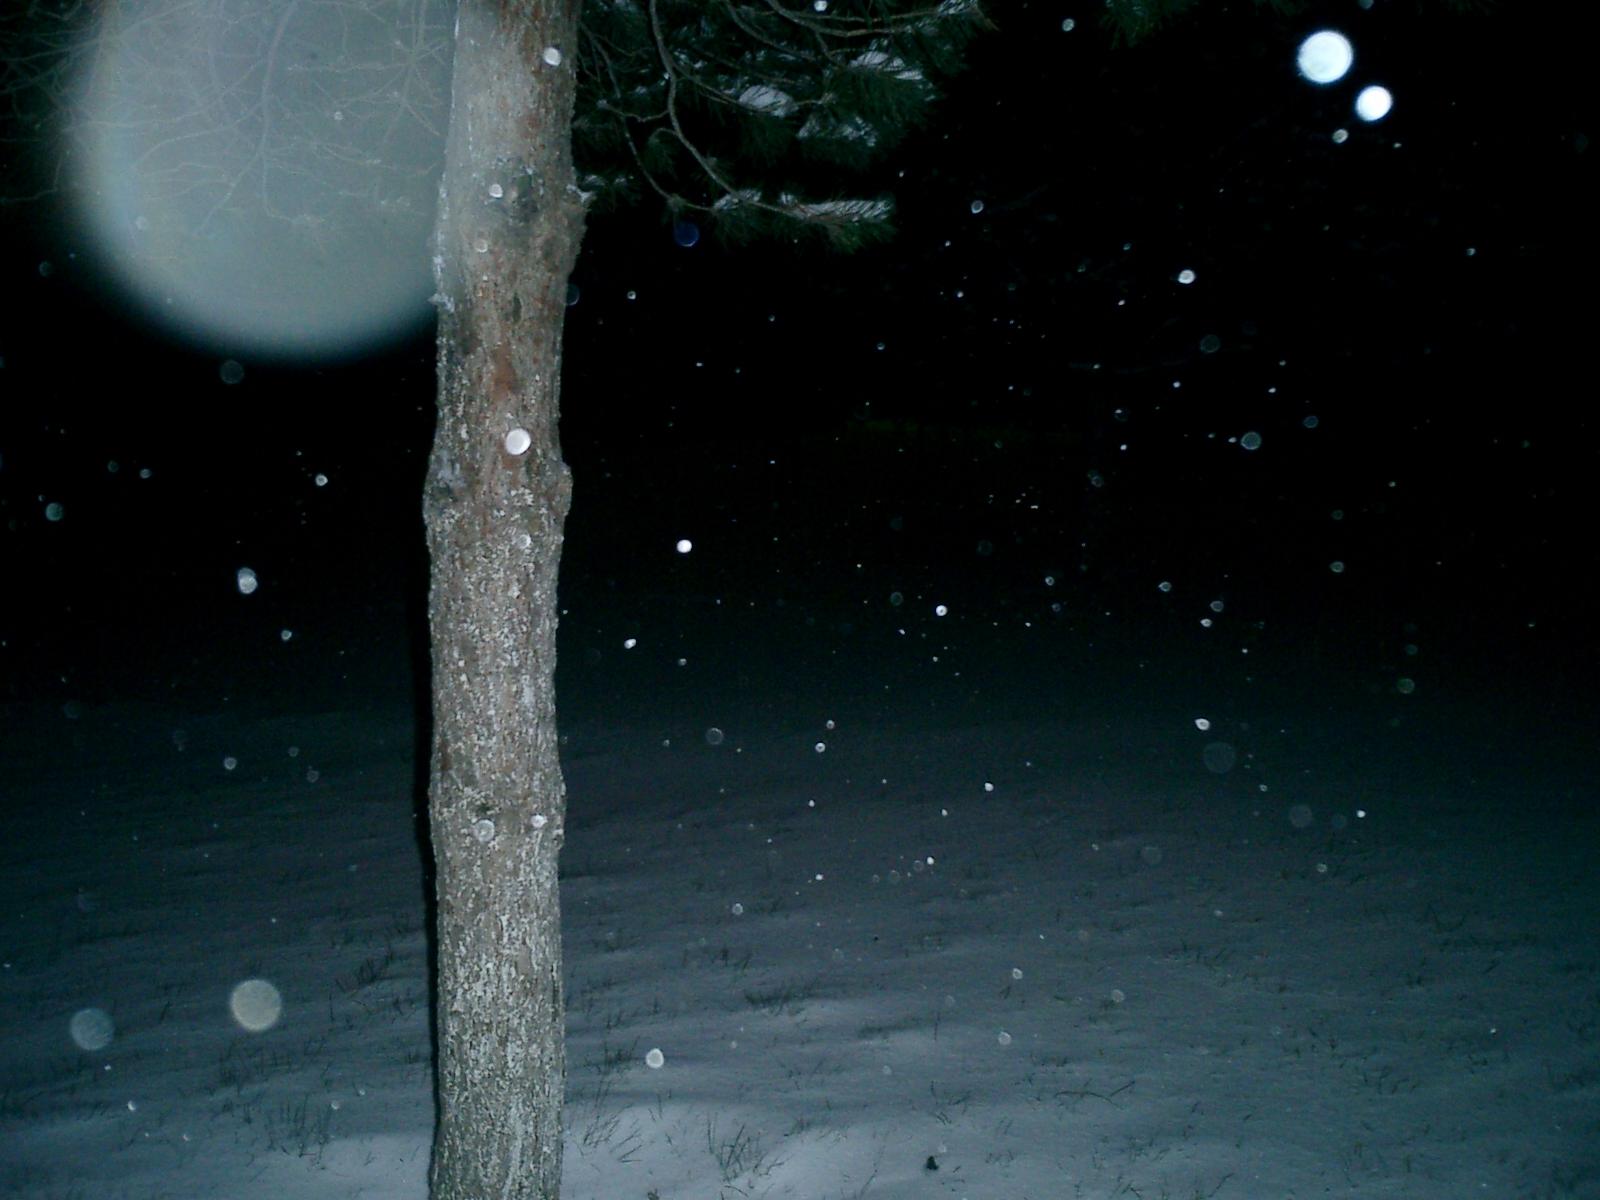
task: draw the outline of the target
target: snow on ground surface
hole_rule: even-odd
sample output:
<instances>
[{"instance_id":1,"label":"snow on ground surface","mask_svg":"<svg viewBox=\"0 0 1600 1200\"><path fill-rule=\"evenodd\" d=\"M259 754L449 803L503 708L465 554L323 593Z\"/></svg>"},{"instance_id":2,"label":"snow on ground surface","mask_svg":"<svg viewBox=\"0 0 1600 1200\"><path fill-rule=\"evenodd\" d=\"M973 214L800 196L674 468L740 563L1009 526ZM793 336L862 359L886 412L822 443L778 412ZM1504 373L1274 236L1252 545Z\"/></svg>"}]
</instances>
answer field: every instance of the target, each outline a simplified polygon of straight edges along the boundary
<instances>
[{"instance_id":1,"label":"snow on ground surface","mask_svg":"<svg viewBox=\"0 0 1600 1200\"><path fill-rule=\"evenodd\" d=\"M1222 693L1133 651L1055 671L1035 649L961 673L922 650L874 653L870 629L814 676L793 662L762 667L741 635L730 642L728 672L675 667L676 652L565 649L570 822L563 862L569 1021L566 1200L1224 1197L1600 1197L1600 986L1592 746L1557 725L1539 742L1507 724L1515 714L1459 697ZM327 713L248 706L200 715L147 707L12 708L7 723L0 851L0 1195L59 1200L423 1198L431 1132L428 971L411 710L396 693ZM230 990L255 978L278 989L282 1015L255 1033L230 1016Z\"/></svg>"}]
</instances>

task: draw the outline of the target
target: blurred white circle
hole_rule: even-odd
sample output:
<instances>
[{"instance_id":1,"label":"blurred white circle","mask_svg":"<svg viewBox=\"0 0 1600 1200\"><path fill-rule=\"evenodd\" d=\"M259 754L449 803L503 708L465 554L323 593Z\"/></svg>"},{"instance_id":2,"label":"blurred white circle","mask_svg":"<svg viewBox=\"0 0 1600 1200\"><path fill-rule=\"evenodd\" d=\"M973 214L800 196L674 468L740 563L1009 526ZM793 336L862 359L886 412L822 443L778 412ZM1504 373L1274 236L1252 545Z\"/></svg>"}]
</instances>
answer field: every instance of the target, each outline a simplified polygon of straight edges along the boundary
<instances>
[{"instance_id":1,"label":"blurred white circle","mask_svg":"<svg viewBox=\"0 0 1600 1200\"><path fill-rule=\"evenodd\" d=\"M1355 104L1355 111L1362 120L1369 122L1375 122L1384 118L1393 108L1393 96L1386 87L1374 85L1365 88L1358 94Z\"/></svg>"},{"instance_id":2,"label":"blurred white circle","mask_svg":"<svg viewBox=\"0 0 1600 1200\"><path fill-rule=\"evenodd\" d=\"M74 115L70 134L77 219L99 264L149 318L203 344L263 355L346 355L410 334L431 316L430 240L449 104L450 4L445 0L419 0L411 5L288 4L139 6L136 20L119 5L94 5L102 20L85 37L94 48L61 104Z\"/></svg>"},{"instance_id":3,"label":"blurred white circle","mask_svg":"<svg viewBox=\"0 0 1600 1200\"><path fill-rule=\"evenodd\" d=\"M1353 47L1345 36L1333 30L1323 30L1308 36L1300 45L1297 56L1297 66L1303 77L1312 83L1325 84L1337 81L1348 72L1353 63Z\"/></svg>"},{"instance_id":4,"label":"blurred white circle","mask_svg":"<svg viewBox=\"0 0 1600 1200\"><path fill-rule=\"evenodd\" d=\"M243 981L234 987L229 998L229 1009L236 1022L244 1029L251 1032L263 1032L277 1023L282 1013L282 1000L280 992L274 985L264 979L254 978Z\"/></svg>"},{"instance_id":5,"label":"blurred white circle","mask_svg":"<svg viewBox=\"0 0 1600 1200\"><path fill-rule=\"evenodd\" d=\"M88 1007L74 1013L69 1022L69 1033L73 1041L84 1051L98 1051L109 1045L114 1035L114 1025L110 1015L100 1008Z\"/></svg>"}]
</instances>

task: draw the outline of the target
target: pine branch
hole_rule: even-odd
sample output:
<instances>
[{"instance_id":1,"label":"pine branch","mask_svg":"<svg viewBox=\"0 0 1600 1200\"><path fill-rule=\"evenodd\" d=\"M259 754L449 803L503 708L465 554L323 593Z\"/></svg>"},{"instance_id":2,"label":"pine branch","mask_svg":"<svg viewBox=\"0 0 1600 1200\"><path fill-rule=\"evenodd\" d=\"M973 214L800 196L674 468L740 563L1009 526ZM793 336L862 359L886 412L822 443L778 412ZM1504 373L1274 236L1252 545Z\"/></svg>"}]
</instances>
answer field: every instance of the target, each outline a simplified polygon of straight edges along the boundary
<instances>
[{"instance_id":1,"label":"pine branch","mask_svg":"<svg viewBox=\"0 0 1600 1200\"><path fill-rule=\"evenodd\" d=\"M629 179L637 179L661 198L673 215L696 214L727 240L819 233L829 245L846 247L887 236L892 205L886 198L839 195L838 172L859 173L869 168L925 117L938 95L933 79L959 70L963 45L988 24L974 0L946 0L942 4L839 3L818 12L814 5L788 7L774 0L722 0L712 6L681 0L594 0L587 10L580 115L575 124L576 152L586 171L583 185L601 205L618 203ZM817 181L831 180L819 195Z\"/></svg>"}]
</instances>

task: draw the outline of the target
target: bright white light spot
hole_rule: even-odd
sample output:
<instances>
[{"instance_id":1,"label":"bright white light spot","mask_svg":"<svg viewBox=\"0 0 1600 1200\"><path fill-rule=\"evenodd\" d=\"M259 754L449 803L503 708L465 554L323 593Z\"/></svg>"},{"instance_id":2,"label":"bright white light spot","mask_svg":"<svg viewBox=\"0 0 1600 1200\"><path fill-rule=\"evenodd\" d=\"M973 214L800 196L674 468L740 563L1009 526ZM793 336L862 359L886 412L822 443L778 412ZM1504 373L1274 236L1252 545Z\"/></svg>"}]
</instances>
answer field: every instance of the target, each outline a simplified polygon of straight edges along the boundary
<instances>
[{"instance_id":1,"label":"bright white light spot","mask_svg":"<svg viewBox=\"0 0 1600 1200\"><path fill-rule=\"evenodd\" d=\"M277 988L266 980L257 978L241 982L232 990L229 1000L229 1009L236 1022L244 1029L251 1032L264 1032L276 1024L282 1014L282 998Z\"/></svg>"},{"instance_id":2,"label":"bright white light spot","mask_svg":"<svg viewBox=\"0 0 1600 1200\"><path fill-rule=\"evenodd\" d=\"M1176 277L1177 282L1185 285L1192 284L1197 278L1196 273L1191 269L1186 268L1179 271Z\"/></svg>"},{"instance_id":3,"label":"bright white light spot","mask_svg":"<svg viewBox=\"0 0 1600 1200\"><path fill-rule=\"evenodd\" d=\"M1357 116L1368 122L1376 122L1386 117L1393 107L1393 96L1386 88L1374 85L1363 88L1358 95L1354 106Z\"/></svg>"},{"instance_id":4,"label":"bright white light spot","mask_svg":"<svg viewBox=\"0 0 1600 1200\"><path fill-rule=\"evenodd\" d=\"M328 477L324 474L319 472L314 477L313 481L316 487L325 487L329 482Z\"/></svg>"},{"instance_id":5,"label":"bright white light spot","mask_svg":"<svg viewBox=\"0 0 1600 1200\"><path fill-rule=\"evenodd\" d=\"M1067 18L1062 21L1061 27L1064 32L1072 32L1075 28L1075 20L1071 18Z\"/></svg>"},{"instance_id":6,"label":"bright white light spot","mask_svg":"<svg viewBox=\"0 0 1600 1200\"><path fill-rule=\"evenodd\" d=\"M1009 1046L1012 1042L1012 1037L1007 1031L1000 1031L997 1036L997 1041L1000 1046Z\"/></svg>"},{"instance_id":7,"label":"bright white light spot","mask_svg":"<svg viewBox=\"0 0 1600 1200\"><path fill-rule=\"evenodd\" d=\"M504 190L503 185L498 182L490 183L488 190L490 197L497 199L502 198L504 194Z\"/></svg>"},{"instance_id":8,"label":"bright white light spot","mask_svg":"<svg viewBox=\"0 0 1600 1200\"><path fill-rule=\"evenodd\" d=\"M114 1035L114 1025L110 1016L102 1009L90 1007L74 1013L69 1022L69 1033L73 1041L84 1051L98 1051L109 1045Z\"/></svg>"},{"instance_id":9,"label":"bright white light spot","mask_svg":"<svg viewBox=\"0 0 1600 1200\"><path fill-rule=\"evenodd\" d=\"M534 830L540 830L548 823L548 819L542 814L534 814L531 820L531 825Z\"/></svg>"},{"instance_id":10,"label":"bright white light spot","mask_svg":"<svg viewBox=\"0 0 1600 1200\"><path fill-rule=\"evenodd\" d=\"M1024 972L1021 968L1013 967L1010 972L1011 978L1014 980L1020 981L1024 976Z\"/></svg>"},{"instance_id":11,"label":"bright white light spot","mask_svg":"<svg viewBox=\"0 0 1600 1200\"><path fill-rule=\"evenodd\" d=\"M678 553L686 555L691 552L693 548L693 544L691 540L687 538L677 540L676 549Z\"/></svg>"},{"instance_id":12,"label":"bright white light spot","mask_svg":"<svg viewBox=\"0 0 1600 1200\"><path fill-rule=\"evenodd\" d=\"M554 67L560 65L563 59L562 51L553 46L545 48L542 55L543 61L548 65Z\"/></svg>"},{"instance_id":13,"label":"bright white light spot","mask_svg":"<svg viewBox=\"0 0 1600 1200\"><path fill-rule=\"evenodd\" d=\"M223 765L225 770L230 772L236 769L238 764L236 757L230 755L223 758Z\"/></svg>"},{"instance_id":14,"label":"bright white light spot","mask_svg":"<svg viewBox=\"0 0 1600 1200\"><path fill-rule=\"evenodd\" d=\"M1211 722L1206 718L1195 718L1194 723L1197 729L1203 732L1208 731L1211 727Z\"/></svg>"},{"instance_id":15,"label":"bright white light spot","mask_svg":"<svg viewBox=\"0 0 1600 1200\"><path fill-rule=\"evenodd\" d=\"M935 616L942 617L948 614L948 608L943 604L939 604L934 607Z\"/></svg>"},{"instance_id":16,"label":"bright white light spot","mask_svg":"<svg viewBox=\"0 0 1600 1200\"><path fill-rule=\"evenodd\" d=\"M630 650L636 647L638 638L630 637L624 640L624 648Z\"/></svg>"},{"instance_id":17,"label":"bright white light spot","mask_svg":"<svg viewBox=\"0 0 1600 1200\"><path fill-rule=\"evenodd\" d=\"M286 642L290 641L293 636L292 630L285 628L280 631L280 637L281 641Z\"/></svg>"},{"instance_id":18,"label":"bright white light spot","mask_svg":"<svg viewBox=\"0 0 1600 1200\"><path fill-rule=\"evenodd\" d=\"M814 751L819 754L826 752L826 742L819 741L814 744Z\"/></svg>"},{"instance_id":19,"label":"bright white light spot","mask_svg":"<svg viewBox=\"0 0 1600 1200\"><path fill-rule=\"evenodd\" d=\"M514 456L520 456L526 453L531 445L531 435L524 429L519 427L511 430L506 434L504 442L507 452Z\"/></svg>"},{"instance_id":20,"label":"bright white light spot","mask_svg":"<svg viewBox=\"0 0 1600 1200\"><path fill-rule=\"evenodd\" d=\"M970 211L975 215L981 214L985 207L983 199L976 199L971 202Z\"/></svg>"},{"instance_id":21,"label":"bright white light spot","mask_svg":"<svg viewBox=\"0 0 1600 1200\"><path fill-rule=\"evenodd\" d=\"M658 1048L653 1048L646 1053L645 1060L647 1066L652 1069L659 1069L663 1067L665 1060L663 1052Z\"/></svg>"},{"instance_id":22,"label":"bright white light spot","mask_svg":"<svg viewBox=\"0 0 1600 1200\"><path fill-rule=\"evenodd\" d=\"M1304 78L1313 83L1326 84L1337 81L1348 72L1353 62L1353 47L1345 36L1333 30L1323 30L1309 36L1300 45L1297 56L1297 67Z\"/></svg>"},{"instance_id":23,"label":"bright white light spot","mask_svg":"<svg viewBox=\"0 0 1600 1200\"><path fill-rule=\"evenodd\" d=\"M492 820L485 818L481 818L473 824L471 831L473 838L484 845L493 839L495 832L495 826Z\"/></svg>"},{"instance_id":24,"label":"bright white light spot","mask_svg":"<svg viewBox=\"0 0 1600 1200\"><path fill-rule=\"evenodd\" d=\"M1252 451L1260 448L1262 441L1261 435L1257 432L1252 431L1246 433L1240 437L1239 442L1242 448L1248 451Z\"/></svg>"},{"instance_id":25,"label":"bright white light spot","mask_svg":"<svg viewBox=\"0 0 1600 1200\"><path fill-rule=\"evenodd\" d=\"M1170 581L1165 581L1165 580L1158 583L1158 590L1164 593L1169 593L1173 590L1173 586Z\"/></svg>"},{"instance_id":26,"label":"bright white light spot","mask_svg":"<svg viewBox=\"0 0 1600 1200\"><path fill-rule=\"evenodd\" d=\"M48 521L57 522L63 518L64 514L64 509L61 503L57 502L49 502L45 508L45 516Z\"/></svg>"},{"instance_id":27,"label":"bright white light spot","mask_svg":"<svg viewBox=\"0 0 1600 1200\"><path fill-rule=\"evenodd\" d=\"M254 593L258 587L258 580L254 571L246 566L238 569L236 576L237 587L240 593L246 595Z\"/></svg>"}]
</instances>

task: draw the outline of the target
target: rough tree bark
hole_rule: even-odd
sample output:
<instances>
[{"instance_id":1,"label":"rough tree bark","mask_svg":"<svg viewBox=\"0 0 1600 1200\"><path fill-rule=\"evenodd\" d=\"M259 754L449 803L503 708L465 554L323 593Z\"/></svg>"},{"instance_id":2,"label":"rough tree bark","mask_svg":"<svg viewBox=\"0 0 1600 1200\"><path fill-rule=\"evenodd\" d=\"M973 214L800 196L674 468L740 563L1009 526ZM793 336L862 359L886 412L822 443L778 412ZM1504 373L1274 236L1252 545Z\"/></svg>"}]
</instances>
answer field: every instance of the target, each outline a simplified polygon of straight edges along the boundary
<instances>
[{"instance_id":1,"label":"rough tree bark","mask_svg":"<svg viewBox=\"0 0 1600 1200\"><path fill-rule=\"evenodd\" d=\"M567 282L580 244L584 214L569 152L579 0L462 0L457 24L452 103L436 233L438 421L423 501L431 563L430 613L434 731L430 777L430 823L436 871L438 1121L430 1183L433 1200L556 1200L561 1174L564 1033L556 861L564 832L564 788L558 760L554 697L557 570L571 486L557 437L560 354Z\"/></svg>"}]
</instances>

